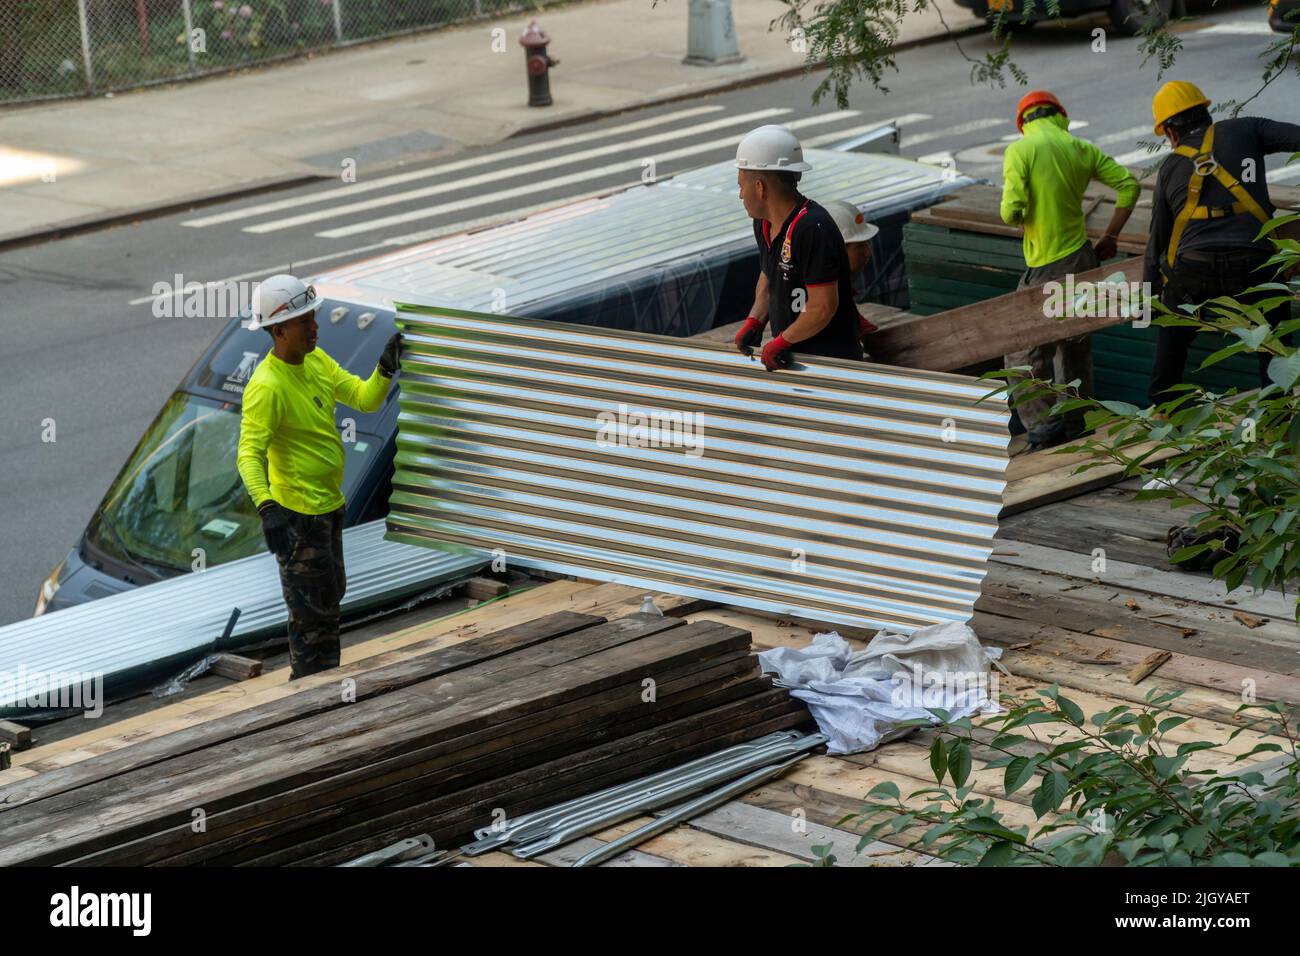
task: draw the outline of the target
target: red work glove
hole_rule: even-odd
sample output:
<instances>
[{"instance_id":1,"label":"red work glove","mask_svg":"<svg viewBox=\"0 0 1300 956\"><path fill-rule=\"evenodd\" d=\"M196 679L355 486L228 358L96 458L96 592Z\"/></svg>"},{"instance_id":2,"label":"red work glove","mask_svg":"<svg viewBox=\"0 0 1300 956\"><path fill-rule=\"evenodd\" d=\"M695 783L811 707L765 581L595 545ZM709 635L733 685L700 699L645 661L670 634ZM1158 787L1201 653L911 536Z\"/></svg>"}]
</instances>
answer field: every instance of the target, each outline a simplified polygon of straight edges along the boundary
<instances>
[{"instance_id":1,"label":"red work glove","mask_svg":"<svg viewBox=\"0 0 1300 956\"><path fill-rule=\"evenodd\" d=\"M867 336L878 330L878 327L865 317L860 314L858 316L859 326L858 333L860 338L864 343Z\"/></svg>"},{"instance_id":2,"label":"red work glove","mask_svg":"<svg viewBox=\"0 0 1300 956\"><path fill-rule=\"evenodd\" d=\"M770 371L788 367L794 357L790 351L793 343L788 342L781 334L768 342L761 352L761 360L766 369Z\"/></svg>"},{"instance_id":3,"label":"red work glove","mask_svg":"<svg viewBox=\"0 0 1300 956\"><path fill-rule=\"evenodd\" d=\"M734 343L738 351L746 355L752 354L752 349L760 343L765 325L766 324L751 316L747 318L744 324L734 337Z\"/></svg>"}]
</instances>

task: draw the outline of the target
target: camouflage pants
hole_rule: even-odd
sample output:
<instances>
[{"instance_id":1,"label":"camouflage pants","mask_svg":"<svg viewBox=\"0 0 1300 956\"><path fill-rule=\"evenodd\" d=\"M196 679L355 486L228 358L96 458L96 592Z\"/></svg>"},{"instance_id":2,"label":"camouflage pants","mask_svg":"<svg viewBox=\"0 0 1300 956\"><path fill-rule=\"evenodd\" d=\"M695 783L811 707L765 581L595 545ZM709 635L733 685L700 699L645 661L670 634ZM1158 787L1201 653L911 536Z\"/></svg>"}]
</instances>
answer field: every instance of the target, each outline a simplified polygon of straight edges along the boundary
<instances>
[{"instance_id":1,"label":"camouflage pants","mask_svg":"<svg viewBox=\"0 0 1300 956\"><path fill-rule=\"evenodd\" d=\"M288 630L291 664L291 678L297 678L338 666L340 658L339 628L340 604L346 589L346 580L342 541L343 507L333 512L319 515L307 515L290 511L286 545L283 551L274 553L278 562L283 593L288 612Z\"/></svg>"}]
</instances>

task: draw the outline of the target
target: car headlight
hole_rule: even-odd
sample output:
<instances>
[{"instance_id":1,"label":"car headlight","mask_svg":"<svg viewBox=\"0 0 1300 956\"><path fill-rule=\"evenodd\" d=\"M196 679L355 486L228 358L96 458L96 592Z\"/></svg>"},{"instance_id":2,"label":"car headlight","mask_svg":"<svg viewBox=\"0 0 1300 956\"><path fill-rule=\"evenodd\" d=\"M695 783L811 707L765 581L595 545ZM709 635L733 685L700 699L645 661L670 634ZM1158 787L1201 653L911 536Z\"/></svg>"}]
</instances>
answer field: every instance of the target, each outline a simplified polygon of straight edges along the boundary
<instances>
[{"instance_id":1,"label":"car headlight","mask_svg":"<svg viewBox=\"0 0 1300 956\"><path fill-rule=\"evenodd\" d=\"M60 587L60 578L67 559L59 563L42 584L33 616L40 616L45 613L50 603Z\"/></svg>"}]
</instances>

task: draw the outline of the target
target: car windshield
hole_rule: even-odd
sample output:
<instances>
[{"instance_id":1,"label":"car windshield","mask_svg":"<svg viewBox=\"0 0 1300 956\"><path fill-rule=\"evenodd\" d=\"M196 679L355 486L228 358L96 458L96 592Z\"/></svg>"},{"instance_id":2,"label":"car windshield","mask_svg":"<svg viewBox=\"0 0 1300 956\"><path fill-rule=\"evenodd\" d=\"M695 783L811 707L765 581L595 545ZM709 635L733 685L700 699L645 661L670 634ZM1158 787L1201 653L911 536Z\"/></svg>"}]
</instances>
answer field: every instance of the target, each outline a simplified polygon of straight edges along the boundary
<instances>
[{"instance_id":1,"label":"car windshield","mask_svg":"<svg viewBox=\"0 0 1300 956\"><path fill-rule=\"evenodd\" d=\"M260 520L238 474L236 462L240 420L239 405L178 392L168 401L113 484L87 534L94 546L109 554L123 556L130 561L183 572L217 565L265 550ZM349 444L345 461L344 492L355 485L380 444L366 435Z\"/></svg>"}]
</instances>

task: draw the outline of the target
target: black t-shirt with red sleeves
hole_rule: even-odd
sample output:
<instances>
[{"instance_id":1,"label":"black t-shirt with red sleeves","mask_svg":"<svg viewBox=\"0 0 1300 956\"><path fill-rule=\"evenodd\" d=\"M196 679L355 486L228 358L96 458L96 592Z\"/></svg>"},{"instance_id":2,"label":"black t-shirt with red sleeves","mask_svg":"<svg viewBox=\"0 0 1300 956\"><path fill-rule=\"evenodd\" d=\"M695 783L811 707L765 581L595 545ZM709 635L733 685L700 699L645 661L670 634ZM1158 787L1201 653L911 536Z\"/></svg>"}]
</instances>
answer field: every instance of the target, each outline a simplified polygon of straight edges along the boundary
<instances>
[{"instance_id":1,"label":"black t-shirt with red sleeves","mask_svg":"<svg viewBox=\"0 0 1300 956\"><path fill-rule=\"evenodd\" d=\"M852 281L845 243L830 214L819 204L798 194L794 209L775 236L769 236L770 228L767 220L754 220L754 232L760 255L760 264L769 284L769 323L772 337L780 335L797 320L796 306L801 302L806 309L807 287L836 282L838 289L838 307L830 322L813 337L793 344L794 353L861 360L863 352L858 332L858 312L853 298Z\"/></svg>"}]
</instances>

